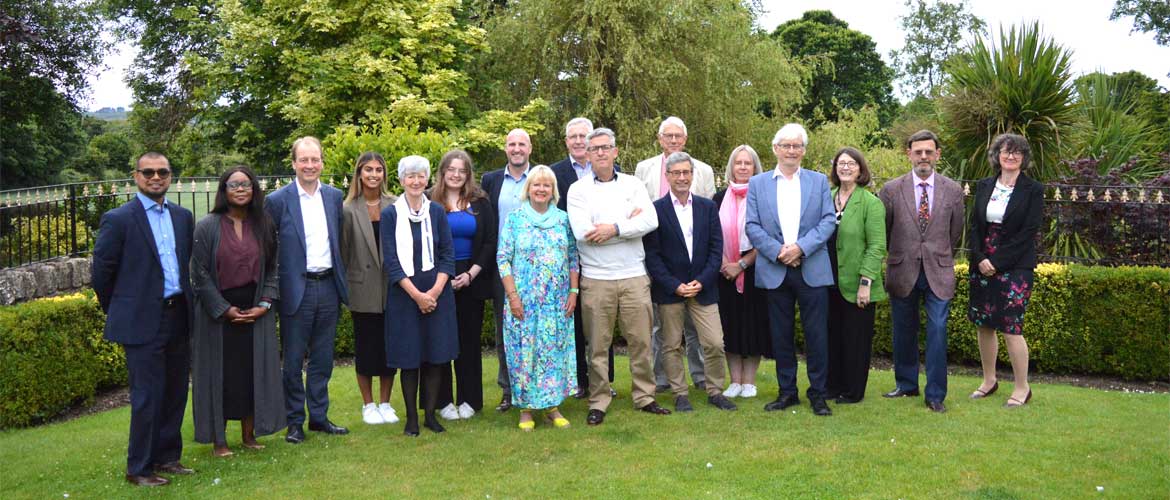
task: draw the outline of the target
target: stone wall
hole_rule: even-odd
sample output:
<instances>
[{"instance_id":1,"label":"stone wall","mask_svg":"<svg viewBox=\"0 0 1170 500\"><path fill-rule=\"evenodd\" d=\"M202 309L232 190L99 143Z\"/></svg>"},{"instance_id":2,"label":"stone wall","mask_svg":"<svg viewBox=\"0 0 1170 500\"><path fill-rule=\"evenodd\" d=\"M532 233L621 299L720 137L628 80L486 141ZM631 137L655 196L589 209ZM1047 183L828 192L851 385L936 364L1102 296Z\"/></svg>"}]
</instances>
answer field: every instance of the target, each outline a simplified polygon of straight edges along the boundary
<instances>
[{"instance_id":1,"label":"stone wall","mask_svg":"<svg viewBox=\"0 0 1170 500\"><path fill-rule=\"evenodd\" d=\"M90 284L90 274L91 264L89 258L61 258L43 263L8 269L0 269L0 305L10 305L15 303L77 290L86 287Z\"/></svg>"}]
</instances>

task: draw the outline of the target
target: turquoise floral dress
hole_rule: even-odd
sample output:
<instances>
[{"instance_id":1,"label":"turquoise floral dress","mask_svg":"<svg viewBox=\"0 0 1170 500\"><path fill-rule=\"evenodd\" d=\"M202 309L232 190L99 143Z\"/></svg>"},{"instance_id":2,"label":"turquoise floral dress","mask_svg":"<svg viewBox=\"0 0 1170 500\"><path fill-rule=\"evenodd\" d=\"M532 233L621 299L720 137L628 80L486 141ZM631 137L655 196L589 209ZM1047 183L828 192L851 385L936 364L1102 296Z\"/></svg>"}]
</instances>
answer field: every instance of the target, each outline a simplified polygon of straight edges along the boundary
<instances>
[{"instance_id":1,"label":"turquoise floral dress","mask_svg":"<svg viewBox=\"0 0 1170 500\"><path fill-rule=\"evenodd\" d=\"M519 408L544 409L556 406L577 390L573 315L566 316L564 306L569 294L571 272L579 272L578 255L566 212L551 205L544 214L539 214L526 203L508 215L499 239L497 261L500 277L512 275L525 312L523 322L513 316L506 304L503 310L503 338L511 384L512 403Z\"/></svg>"}]
</instances>

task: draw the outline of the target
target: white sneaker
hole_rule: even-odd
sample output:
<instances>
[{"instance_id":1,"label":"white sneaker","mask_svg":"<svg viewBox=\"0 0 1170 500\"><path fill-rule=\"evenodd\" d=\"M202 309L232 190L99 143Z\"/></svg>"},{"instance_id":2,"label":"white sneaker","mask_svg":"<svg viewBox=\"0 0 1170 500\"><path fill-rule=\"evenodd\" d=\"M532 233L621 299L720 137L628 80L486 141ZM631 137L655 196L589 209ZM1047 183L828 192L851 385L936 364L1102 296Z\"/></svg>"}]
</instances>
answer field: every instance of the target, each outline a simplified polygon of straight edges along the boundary
<instances>
[{"instance_id":1,"label":"white sneaker","mask_svg":"<svg viewBox=\"0 0 1170 500\"><path fill-rule=\"evenodd\" d=\"M453 403L449 403L448 405L441 409L439 413L440 417L446 420L457 420L460 418L457 410Z\"/></svg>"},{"instance_id":2,"label":"white sneaker","mask_svg":"<svg viewBox=\"0 0 1170 500\"><path fill-rule=\"evenodd\" d=\"M744 384L740 393L739 397L744 398L753 398L757 396L757 386L750 384Z\"/></svg>"},{"instance_id":3,"label":"white sneaker","mask_svg":"<svg viewBox=\"0 0 1170 500\"><path fill-rule=\"evenodd\" d=\"M460 405L457 409L458 414L459 418L464 419L470 419L475 413L474 409L473 409L465 402Z\"/></svg>"},{"instance_id":4,"label":"white sneaker","mask_svg":"<svg viewBox=\"0 0 1170 500\"><path fill-rule=\"evenodd\" d=\"M379 411L377 405L373 403L364 404L362 408L362 415L364 423L373 425L386 423Z\"/></svg>"},{"instance_id":5,"label":"white sneaker","mask_svg":"<svg viewBox=\"0 0 1170 500\"><path fill-rule=\"evenodd\" d=\"M382 403L378 405L378 410L385 422L391 424L399 422L399 418L396 413L392 406L388 403Z\"/></svg>"},{"instance_id":6,"label":"white sneaker","mask_svg":"<svg viewBox=\"0 0 1170 500\"><path fill-rule=\"evenodd\" d=\"M734 398L740 396L743 386L737 383L732 383L723 391L722 395L728 398Z\"/></svg>"}]
</instances>

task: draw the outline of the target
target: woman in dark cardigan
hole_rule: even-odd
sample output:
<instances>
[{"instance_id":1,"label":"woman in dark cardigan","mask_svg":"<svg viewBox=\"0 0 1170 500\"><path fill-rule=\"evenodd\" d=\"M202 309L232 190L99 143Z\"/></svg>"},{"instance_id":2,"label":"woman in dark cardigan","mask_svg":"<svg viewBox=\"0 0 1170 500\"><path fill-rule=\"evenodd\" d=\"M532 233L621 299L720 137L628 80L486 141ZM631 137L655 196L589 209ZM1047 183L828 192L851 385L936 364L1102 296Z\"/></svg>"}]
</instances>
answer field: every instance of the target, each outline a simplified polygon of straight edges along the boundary
<instances>
[{"instance_id":1,"label":"woman in dark cardigan","mask_svg":"<svg viewBox=\"0 0 1170 500\"><path fill-rule=\"evenodd\" d=\"M1032 394L1028 380L1029 351L1023 335L1024 315L1032 290L1034 269L1037 263L1036 239L1041 225L1044 203L1044 186L1023 173L1030 161L1030 148L1025 138L1014 134L1000 134L988 149L989 162L998 174L978 181L967 240L970 259L970 284L968 317L977 327L978 341L983 372L983 383L970 395L971 399L982 399L993 394L998 388L996 368L998 345L995 331L1002 331L1014 375L1014 389L1004 406L1011 408L1022 406L1030 401Z\"/></svg>"},{"instance_id":2,"label":"woman in dark cardigan","mask_svg":"<svg viewBox=\"0 0 1170 500\"><path fill-rule=\"evenodd\" d=\"M226 439L225 420L240 420L243 446L250 449L262 449L254 437L271 434L286 426L279 346L276 335L275 315L268 312L278 293L273 226L263 208L264 197L254 173L245 166L237 166L224 173L219 180L214 209L196 225L191 262L191 276L195 297L192 337L193 413L196 442L214 444L214 456L232 455Z\"/></svg>"}]
</instances>

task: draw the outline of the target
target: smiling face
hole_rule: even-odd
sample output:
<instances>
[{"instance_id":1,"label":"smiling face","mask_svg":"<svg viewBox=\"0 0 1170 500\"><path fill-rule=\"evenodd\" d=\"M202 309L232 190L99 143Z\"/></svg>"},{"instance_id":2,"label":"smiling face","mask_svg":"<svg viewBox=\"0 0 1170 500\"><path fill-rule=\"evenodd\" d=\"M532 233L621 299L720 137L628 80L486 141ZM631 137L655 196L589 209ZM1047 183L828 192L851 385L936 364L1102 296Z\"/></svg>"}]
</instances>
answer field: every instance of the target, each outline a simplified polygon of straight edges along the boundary
<instances>
[{"instance_id":1,"label":"smiling face","mask_svg":"<svg viewBox=\"0 0 1170 500\"><path fill-rule=\"evenodd\" d=\"M789 139L781 139L778 144L773 145L773 151L777 159L778 165L784 169L789 170L794 170L799 167L805 154L805 146L801 138L793 138Z\"/></svg>"},{"instance_id":2,"label":"smiling face","mask_svg":"<svg viewBox=\"0 0 1170 500\"><path fill-rule=\"evenodd\" d=\"M662 132L658 134L658 141L665 156L681 151L685 148L687 137L686 133L678 125L669 124L664 127Z\"/></svg>"},{"instance_id":3,"label":"smiling face","mask_svg":"<svg viewBox=\"0 0 1170 500\"><path fill-rule=\"evenodd\" d=\"M732 174L733 182L740 184L748 183L750 179L755 173L755 165L750 153L746 150L742 150L737 153L732 166Z\"/></svg>"},{"instance_id":4,"label":"smiling face","mask_svg":"<svg viewBox=\"0 0 1170 500\"><path fill-rule=\"evenodd\" d=\"M427 176L424 172L412 172L400 179L400 183L401 183L407 196L413 198L421 197L426 187L428 181Z\"/></svg>"},{"instance_id":5,"label":"smiling face","mask_svg":"<svg viewBox=\"0 0 1170 500\"><path fill-rule=\"evenodd\" d=\"M600 179L607 180L613 176L614 168L614 164L618 155L618 148L613 144L613 139L605 135L599 135L588 141L588 156L591 163L594 175Z\"/></svg>"},{"instance_id":6,"label":"smiling face","mask_svg":"<svg viewBox=\"0 0 1170 500\"><path fill-rule=\"evenodd\" d=\"M586 139L589 129L583 124L579 124L568 128L568 132L565 139L565 144L570 156L579 163L584 164L587 160L587 143Z\"/></svg>"},{"instance_id":7,"label":"smiling face","mask_svg":"<svg viewBox=\"0 0 1170 500\"><path fill-rule=\"evenodd\" d=\"M531 151L531 145L529 137L525 133L518 131L514 131L506 137L505 152L508 159L509 166L519 169L525 168L528 164Z\"/></svg>"},{"instance_id":8,"label":"smiling face","mask_svg":"<svg viewBox=\"0 0 1170 500\"><path fill-rule=\"evenodd\" d=\"M381 192L385 178L385 167L377 161L371 160L362 165L359 172L360 180L363 189L376 192Z\"/></svg>"},{"instance_id":9,"label":"smiling face","mask_svg":"<svg viewBox=\"0 0 1170 500\"><path fill-rule=\"evenodd\" d=\"M675 197L683 200L688 196L693 176L693 167L691 163L685 161L671 165L665 173L670 184L670 188Z\"/></svg>"},{"instance_id":10,"label":"smiling face","mask_svg":"<svg viewBox=\"0 0 1170 500\"><path fill-rule=\"evenodd\" d=\"M838 157L834 167L838 178L842 185L851 185L856 183L860 172L859 162L847 153L843 153Z\"/></svg>"},{"instance_id":11,"label":"smiling face","mask_svg":"<svg viewBox=\"0 0 1170 500\"><path fill-rule=\"evenodd\" d=\"M231 174L226 181L225 189L229 206L233 207L242 208L246 207L251 203L253 196L253 187L250 179L245 173L238 171Z\"/></svg>"},{"instance_id":12,"label":"smiling face","mask_svg":"<svg viewBox=\"0 0 1170 500\"><path fill-rule=\"evenodd\" d=\"M546 175L531 178L528 184L528 197L530 202L534 207L541 208L546 208L551 200L554 189L552 180Z\"/></svg>"},{"instance_id":13,"label":"smiling face","mask_svg":"<svg viewBox=\"0 0 1170 500\"><path fill-rule=\"evenodd\" d=\"M937 147L934 141L930 139L913 142L907 150L907 154L912 164L913 171L917 177L924 180L930 177L940 157L940 148Z\"/></svg>"},{"instance_id":14,"label":"smiling face","mask_svg":"<svg viewBox=\"0 0 1170 500\"><path fill-rule=\"evenodd\" d=\"M304 141L297 146L293 163L293 168L297 178L302 185L315 183L319 178L323 166L322 159L322 153L319 147L310 141Z\"/></svg>"},{"instance_id":15,"label":"smiling face","mask_svg":"<svg viewBox=\"0 0 1170 500\"><path fill-rule=\"evenodd\" d=\"M164 197L168 190L171 182L171 171L168 160L164 157L159 156L155 157L144 157L140 159L134 174L134 178L139 191L151 199L159 200Z\"/></svg>"},{"instance_id":16,"label":"smiling face","mask_svg":"<svg viewBox=\"0 0 1170 500\"><path fill-rule=\"evenodd\" d=\"M1022 152L1011 150L1006 146L998 152L998 158L1000 165L1001 172L1013 173L1021 170L1023 160L1023 156Z\"/></svg>"},{"instance_id":17,"label":"smiling face","mask_svg":"<svg viewBox=\"0 0 1170 500\"><path fill-rule=\"evenodd\" d=\"M454 192L460 192L467 181L468 175L468 170L462 159L457 158L450 161L449 165L445 167L442 173L442 180L447 190Z\"/></svg>"}]
</instances>

